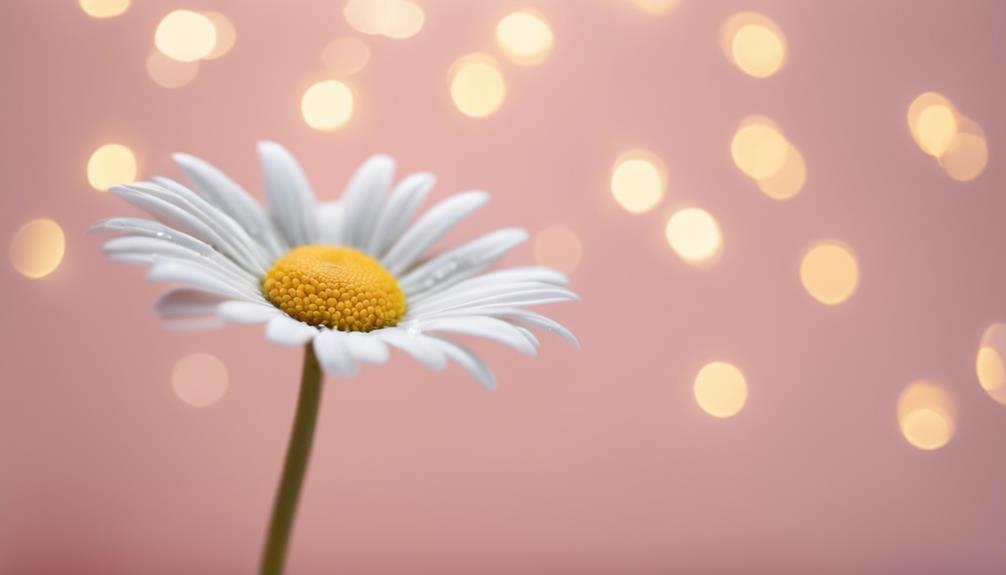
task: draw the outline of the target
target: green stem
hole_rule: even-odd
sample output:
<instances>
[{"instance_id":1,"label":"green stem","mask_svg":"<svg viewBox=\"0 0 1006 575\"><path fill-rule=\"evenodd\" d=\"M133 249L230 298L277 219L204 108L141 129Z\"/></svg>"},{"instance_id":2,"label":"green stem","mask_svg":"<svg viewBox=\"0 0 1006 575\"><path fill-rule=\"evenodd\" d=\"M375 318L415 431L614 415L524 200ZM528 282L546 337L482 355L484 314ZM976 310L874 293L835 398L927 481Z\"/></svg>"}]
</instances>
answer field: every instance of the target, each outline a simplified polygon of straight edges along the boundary
<instances>
[{"instance_id":1,"label":"green stem","mask_svg":"<svg viewBox=\"0 0 1006 575\"><path fill-rule=\"evenodd\" d=\"M308 342L305 352L299 397L282 473L263 550L260 569L261 575L280 575L283 571L294 518L310 455L321 397L322 373L312 345Z\"/></svg>"}]
</instances>

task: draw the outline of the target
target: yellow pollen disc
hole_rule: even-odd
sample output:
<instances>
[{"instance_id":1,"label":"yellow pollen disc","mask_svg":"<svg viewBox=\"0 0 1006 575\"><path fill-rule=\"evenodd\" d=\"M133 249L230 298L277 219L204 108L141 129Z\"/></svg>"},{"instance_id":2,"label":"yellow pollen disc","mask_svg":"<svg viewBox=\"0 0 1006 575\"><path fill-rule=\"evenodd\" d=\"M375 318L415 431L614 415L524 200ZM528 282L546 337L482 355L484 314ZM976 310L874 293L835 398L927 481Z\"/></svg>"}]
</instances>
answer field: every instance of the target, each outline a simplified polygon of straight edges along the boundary
<instances>
[{"instance_id":1,"label":"yellow pollen disc","mask_svg":"<svg viewBox=\"0 0 1006 575\"><path fill-rule=\"evenodd\" d=\"M262 290L267 299L290 316L305 323L346 331L368 331L395 325L406 310L405 297L396 280L378 261L355 249L337 246L310 245L297 247L275 262L262 281Z\"/></svg>"}]
</instances>

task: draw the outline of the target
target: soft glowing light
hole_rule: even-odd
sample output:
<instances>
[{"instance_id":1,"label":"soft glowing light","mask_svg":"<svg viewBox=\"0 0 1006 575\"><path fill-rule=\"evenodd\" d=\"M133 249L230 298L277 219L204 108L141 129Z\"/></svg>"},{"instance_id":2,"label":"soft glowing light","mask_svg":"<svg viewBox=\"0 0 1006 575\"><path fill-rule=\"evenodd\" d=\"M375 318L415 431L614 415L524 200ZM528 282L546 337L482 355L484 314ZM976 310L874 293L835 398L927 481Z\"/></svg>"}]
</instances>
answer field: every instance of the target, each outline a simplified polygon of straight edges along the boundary
<instances>
[{"instance_id":1,"label":"soft glowing light","mask_svg":"<svg viewBox=\"0 0 1006 575\"><path fill-rule=\"evenodd\" d=\"M130 6L132 0L79 0L79 5L86 14L94 18L109 18L117 16L125 12Z\"/></svg>"},{"instance_id":2,"label":"soft glowing light","mask_svg":"<svg viewBox=\"0 0 1006 575\"><path fill-rule=\"evenodd\" d=\"M419 5L409 0L350 0L344 5L343 15L348 24L360 33L371 35L382 35L396 39L405 39L413 36L421 30L425 22L425 14Z\"/></svg>"},{"instance_id":3,"label":"soft glowing light","mask_svg":"<svg viewBox=\"0 0 1006 575\"><path fill-rule=\"evenodd\" d=\"M907 120L910 132L916 143L924 153L937 157L941 156L951 145L958 129L957 118L958 114L951 101L941 94L934 92L926 92L915 98L909 107L907 114Z\"/></svg>"},{"instance_id":4,"label":"soft glowing light","mask_svg":"<svg viewBox=\"0 0 1006 575\"><path fill-rule=\"evenodd\" d=\"M171 377L173 389L178 397L187 404L197 407L206 407L219 401L227 391L229 380L228 371L225 364L213 355L202 353L194 353L183 357L177 360L173 368Z\"/></svg>"},{"instance_id":5,"label":"soft glowing light","mask_svg":"<svg viewBox=\"0 0 1006 575\"><path fill-rule=\"evenodd\" d=\"M28 278L37 279L49 275L58 267L62 260L65 249L65 237L60 225L50 219L42 218L29 221L20 227L11 240L9 251L9 257L12 265L20 273Z\"/></svg>"},{"instance_id":6,"label":"soft glowing light","mask_svg":"<svg viewBox=\"0 0 1006 575\"><path fill-rule=\"evenodd\" d=\"M200 65L198 61L184 62L172 59L153 49L146 59L146 70L150 78L157 84L163 87L171 89L182 87L194 81L198 74Z\"/></svg>"},{"instance_id":7,"label":"soft glowing light","mask_svg":"<svg viewBox=\"0 0 1006 575\"><path fill-rule=\"evenodd\" d=\"M500 20L496 28L496 40L500 47L507 56L517 64L526 65L533 65L541 62L546 58L552 47L554 39L552 30L543 16L529 11L524 10L511 13Z\"/></svg>"},{"instance_id":8,"label":"soft glowing light","mask_svg":"<svg viewBox=\"0 0 1006 575\"><path fill-rule=\"evenodd\" d=\"M912 383L903 390L897 403L897 414L899 426L904 437L911 445L922 450L934 450L945 446L951 439L955 430L954 401L941 385L931 381L921 380Z\"/></svg>"},{"instance_id":9,"label":"soft glowing light","mask_svg":"<svg viewBox=\"0 0 1006 575\"><path fill-rule=\"evenodd\" d=\"M800 267L800 276L802 284L813 298L827 305L836 305L846 301L854 292L859 282L859 268L856 258L850 249L837 241L827 240L818 243L804 254Z\"/></svg>"},{"instance_id":10,"label":"soft glowing light","mask_svg":"<svg viewBox=\"0 0 1006 575\"><path fill-rule=\"evenodd\" d=\"M129 183L136 180L137 172L137 161L132 151L124 145L111 143L103 145L93 152L89 159L87 166L87 179L91 186L100 191L105 191L111 186Z\"/></svg>"},{"instance_id":11,"label":"soft glowing light","mask_svg":"<svg viewBox=\"0 0 1006 575\"><path fill-rule=\"evenodd\" d=\"M788 161L791 145L774 124L767 120L759 117L746 118L735 133L731 142L731 153L734 163L743 173L756 180L763 180L773 177L781 171Z\"/></svg>"},{"instance_id":12,"label":"soft glowing light","mask_svg":"<svg viewBox=\"0 0 1006 575\"><path fill-rule=\"evenodd\" d=\"M748 394L747 384L743 374L736 366L725 362L717 361L706 364L695 377L693 389L696 400L703 411L718 418L726 418L736 415L745 405Z\"/></svg>"},{"instance_id":13,"label":"soft glowing light","mask_svg":"<svg viewBox=\"0 0 1006 575\"><path fill-rule=\"evenodd\" d=\"M983 333L976 359L976 372L980 385L993 399L1006 406L1006 362L1006 323L994 323Z\"/></svg>"},{"instance_id":14,"label":"soft glowing light","mask_svg":"<svg viewBox=\"0 0 1006 575\"><path fill-rule=\"evenodd\" d=\"M988 162L988 149L983 130L974 122L962 116L959 120L959 129L954 135L950 143L939 158L939 164L945 173L954 180L965 182L973 180L983 172Z\"/></svg>"},{"instance_id":15,"label":"soft glowing light","mask_svg":"<svg viewBox=\"0 0 1006 575\"><path fill-rule=\"evenodd\" d=\"M169 13L161 20L157 27L154 40L156 48L169 57L184 62L191 62L208 56L214 49L217 38L216 28L210 18L203 14L187 10L177 10Z\"/></svg>"},{"instance_id":16,"label":"soft glowing light","mask_svg":"<svg viewBox=\"0 0 1006 575\"><path fill-rule=\"evenodd\" d=\"M725 54L729 60L745 73L756 78L766 78L776 73L784 64L786 57L786 39L780 28L770 19L761 14L746 12L733 16L724 23L721 34Z\"/></svg>"},{"instance_id":17,"label":"soft glowing light","mask_svg":"<svg viewBox=\"0 0 1006 575\"><path fill-rule=\"evenodd\" d=\"M506 85L498 64L492 57L486 54L476 53L459 58L452 66L449 73L450 93L455 106L465 115L477 118L485 117L497 111L503 103L506 95Z\"/></svg>"},{"instance_id":18,"label":"soft glowing light","mask_svg":"<svg viewBox=\"0 0 1006 575\"><path fill-rule=\"evenodd\" d=\"M354 108L354 95L347 85L339 81L329 80L316 83L307 89L301 100L301 109L303 117L307 124L316 130L329 131L337 129L345 124L351 118Z\"/></svg>"},{"instance_id":19,"label":"soft glowing light","mask_svg":"<svg viewBox=\"0 0 1006 575\"><path fill-rule=\"evenodd\" d=\"M538 264L553 267L567 274L572 273L580 263L582 255L582 246L580 238L576 232L564 227L555 226L543 229L535 235L533 246L534 259Z\"/></svg>"},{"instance_id":20,"label":"soft glowing light","mask_svg":"<svg viewBox=\"0 0 1006 575\"><path fill-rule=\"evenodd\" d=\"M639 214L652 210L664 196L665 190L666 171L662 161L653 153L643 150L633 150L622 154L616 162L612 172L610 184L612 194L619 205L630 213Z\"/></svg>"},{"instance_id":21,"label":"soft glowing light","mask_svg":"<svg viewBox=\"0 0 1006 575\"><path fill-rule=\"evenodd\" d=\"M807 174L805 160L799 150L794 146L790 145L785 162L778 172L769 177L756 181L759 188L766 196L780 201L792 198L802 190L806 182Z\"/></svg>"},{"instance_id":22,"label":"soft glowing light","mask_svg":"<svg viewBox=\"0 0 1006 575\"><path fill-rule=\"evenodd\" d=\"M720 253L722 246L722 238L719 226L713 216L699 208L685 208L674 213L669 219L666 225L665 232L667 240L672 248L682 259L691 264L696 265L709 264Z\"/></svg>"},{"instance_id":23,"label":"soft glowing light","mask_svg":"<svg viewBox=\"0 0 1006 575\"><path fill-rule=\"evenodd\" d=\"M216 59L221 57L230 51L236 43L236 30L233 24L224 14L217 12L204 12L203 14L210 20L214 27L215 31L215 40L213 48L204 58L208 60Z\"/></svg>"},{"instance_id":24,"label":"soft glowing light","mask_svg":"<svg viewBox=\"0 0 1006 575\"><path fill-rule=\"evenodd\" d=\"M652 14L661 14L669 12L679 4L680 0L632 0L633 4L642 11Z\"/></svg>"},{"instance_id":25,"label":"soft glowing light","mask_svg":"<svg viewBox=\"0 0 1006 575\"><path fill-rule=\"evenodd\" d=\"M350 36L333 39L323 50L322 55L323 63L333 75L340 77L348 77L362 70L370 60L370 48L360 39Z\"/></svg>"}]
</instances>

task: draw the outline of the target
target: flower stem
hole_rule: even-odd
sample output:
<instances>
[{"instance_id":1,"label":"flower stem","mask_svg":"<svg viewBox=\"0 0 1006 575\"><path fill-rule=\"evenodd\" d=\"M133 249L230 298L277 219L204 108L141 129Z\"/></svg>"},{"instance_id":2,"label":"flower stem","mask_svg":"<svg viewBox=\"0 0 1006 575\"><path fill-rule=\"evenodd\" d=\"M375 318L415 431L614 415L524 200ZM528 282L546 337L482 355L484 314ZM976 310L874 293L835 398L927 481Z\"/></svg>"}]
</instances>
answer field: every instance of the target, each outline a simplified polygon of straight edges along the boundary
<instances>
[{"instance_id":1,"label":"flower stem","mask_svg":"<svg viewBox=\"0 0 1006 575\"><path fill-rule=\"evenodd\" d=\"M305 352L299 397L292 429L288 444L282 475L275 499L268 531L262 554L260 569L261 575L280 575L283 571L294 518L310 455L321 398L322 373L312 345L308 342Z\"/></svg>"}]
</instances>

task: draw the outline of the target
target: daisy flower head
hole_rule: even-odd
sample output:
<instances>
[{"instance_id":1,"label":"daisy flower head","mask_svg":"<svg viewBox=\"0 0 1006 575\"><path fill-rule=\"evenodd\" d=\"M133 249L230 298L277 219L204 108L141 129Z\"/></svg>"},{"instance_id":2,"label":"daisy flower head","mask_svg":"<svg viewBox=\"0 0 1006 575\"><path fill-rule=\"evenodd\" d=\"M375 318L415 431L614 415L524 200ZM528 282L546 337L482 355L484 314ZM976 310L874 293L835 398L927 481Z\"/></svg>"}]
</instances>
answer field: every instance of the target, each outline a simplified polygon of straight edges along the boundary
<instances>
[{"instance_id":1,"label":"daisy flower head","mask_svg":"<svg viewBox=\"0 0 1006 575\"><path fill-rule=\"evenodd\" d=\"M156 302L155 309L169 325L184 328L213 328L228 324L264 324L267 339L286 346L309 346L324 372L340 376L354 375L361 363L381 364L389 360L389 348L397 348L437 371L452 359L486 387L495 387L494 375L474 353L449 338L458 334L495 340L528 355L536 354L539 342L529 327L544 328L577 343L567 328L528 307L577 299L563 274L547 267L529 266L489 271L510 249L525 241L529 235L520 228L502 228L433 255L433 247L461 221L488 201L487 192L469 191L447 197L419 215L419 209L435 182L430 173L411 174L395 184L393 159L384 155L371 156L351 177L340 200L320 204L294 156L275 142L261 142L258 146L268 206L259 205L236 181L203 160L182 153L174 156L192 187L161 177L110 189L152 218L116 217L93 226L120 234L103 244L110 260L148 266L147 279L176 285Z\"/></svg>"}]
</instances>

